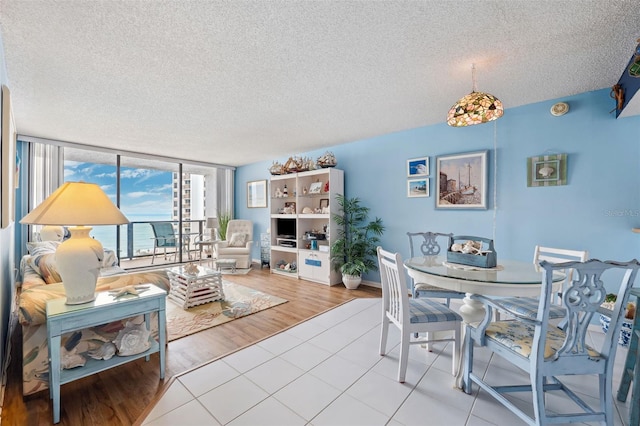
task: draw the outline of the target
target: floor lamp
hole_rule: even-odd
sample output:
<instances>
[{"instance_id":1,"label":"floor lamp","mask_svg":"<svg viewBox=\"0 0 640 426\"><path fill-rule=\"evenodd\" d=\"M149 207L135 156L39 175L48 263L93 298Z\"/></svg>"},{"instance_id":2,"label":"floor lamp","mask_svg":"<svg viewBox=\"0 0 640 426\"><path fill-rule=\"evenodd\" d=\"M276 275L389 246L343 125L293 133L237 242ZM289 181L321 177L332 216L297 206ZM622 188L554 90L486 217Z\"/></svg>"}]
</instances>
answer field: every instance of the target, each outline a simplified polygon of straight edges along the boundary
<instances>
[{"instance_id":1,"label":"floor lamp","mask_svg":"<svg viewBox=\"0 0 640 426\"><path fill-rule=\"evenodd\" d=\"M104 251L100 242L90 237L91 225L117 225L129 223L128 219L120 211L98 185L84 182L67 182L61 186L42 203L23 218L20 222L24 224L55 225L69 226L71 237L60 244L55 253L56 265L62 279L67 299L66 303L74 305L90 302L95 299L95 290L97 280L104 256Z\"/></svg>"}]
</instances>

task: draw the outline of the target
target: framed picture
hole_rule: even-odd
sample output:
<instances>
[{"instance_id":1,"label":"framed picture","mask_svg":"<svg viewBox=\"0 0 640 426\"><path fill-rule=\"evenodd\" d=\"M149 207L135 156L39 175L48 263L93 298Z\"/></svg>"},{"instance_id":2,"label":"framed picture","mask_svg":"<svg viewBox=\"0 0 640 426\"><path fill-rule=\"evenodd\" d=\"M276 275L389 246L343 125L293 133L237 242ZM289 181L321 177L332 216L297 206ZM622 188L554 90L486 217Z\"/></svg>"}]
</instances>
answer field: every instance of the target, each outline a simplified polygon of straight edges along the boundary
<instances>
[{"instance_id":1,"label":"framed picture","mask_svg":"<svg viewBox=\"0 0 640 426\"><path fill-rule=\"evenodd\" d=\"M457 154L436 157L437 191L436 208L449 209L487 209L487 187L488 173L487 160L488 150L483 151Z\"/></svg>"},{"instance_id":2,"label":"framed picture","mask_svg":"<svg viewBox=\"0 0 640 426\"><path fill-rule=\"evenodd\" d=\"M325 198L321 199L320 198L319 207L320 208L328 208L329 206L329 199L323 199Z\"/></svg>"},{"instance_id":3,"label":"framed picture","mask_svg":"<svg viewBox=\"0 0 640 426\"><path fill-rule=\"evenodd\" d=\"M322 189L323 183L321 182L313 182L315 183L311 183L309 189L308 193L311 194L320 194Z\"/></svg>"},{"instance_id":4,"label":"framed picture","mask_svg":"<svg viewBox=\"0 0 640 426\"><path fill-rule=\"evenodd\" d=\"M550 186L558 186L567 184L567 154L554 154L550 155L546 155L530 157L527 160L527 187Z\"/></svg>"},{"instance_id":5,"label":"framed picture","mask_svg":"<svg viewBox=\"0 0 640 426\"><path fill-rule=\"evenodd\" d=\"M267 208L267 180L260 180L258 181L251 181L247 183L247 208Z\"/></svg>"},{"instance_id":6,"label":"framed picture","mask_svg":"<svg viewBox=\"0 0 640 426\"><path fill-rule=\"evenodd\" d=\"M407 182L407 197L429 197L429 181L428 177L423 179L409 179Z\"/></svg>"},{"instance_id":7,"label":"framed picture","mask_svg":"<svg viewBox=\"0 0 640 426\"><path fill-rule=\"evenodd\" d=\"M1 155L1 169L0 202L1 218L0 225L3 229L10 225L15 219L14 205L15 201L15 189L16 169L18 166L16 158L16 134L14 121L11 104L10 92L7 86L3 85L1 91L2 98L1 101L1 147L0 151Z\"/></svg>"},{"instance_id":8,"label":"framed picture","mask_svg":"<svg viewBox=\"0 0 640 426\"><path fill-rule=\"evenodd\" d=\"M419 158L415 158L407 160L407 177L429 176L429 157L421 157Z\"/></svg>"}]
</instances>

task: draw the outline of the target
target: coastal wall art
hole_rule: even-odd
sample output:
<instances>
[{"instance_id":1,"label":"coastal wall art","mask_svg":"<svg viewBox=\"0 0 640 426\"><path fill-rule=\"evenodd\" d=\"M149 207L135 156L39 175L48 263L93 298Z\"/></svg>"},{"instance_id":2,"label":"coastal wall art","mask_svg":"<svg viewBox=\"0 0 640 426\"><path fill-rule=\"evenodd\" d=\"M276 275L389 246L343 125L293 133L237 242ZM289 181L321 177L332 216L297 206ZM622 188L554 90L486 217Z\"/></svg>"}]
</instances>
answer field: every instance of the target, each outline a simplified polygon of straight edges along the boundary
<instances>
[{"instance_id":1,"label":"coastal wall art","mask_svg":"<svg viewBox=\"0 0 640 426\"><path fill-rule=\"evenodd\" d=\"M487 191L488 169L487 164L488 150L483 151L437 156L436 163L437 194L436 201L436 208L443 209L487 209Z\"/></svg>"},{"instance_id":2,"label":"coastal wall art","mask_svg":"<svg viewBox=\"0 0 640 426\"><path fill-rule=\"evenodd\" d=\"M552 186L567 185L567 154L550 154L546 155L535 156L527 158L527 187Z\"/></svg>"}]
</instances>

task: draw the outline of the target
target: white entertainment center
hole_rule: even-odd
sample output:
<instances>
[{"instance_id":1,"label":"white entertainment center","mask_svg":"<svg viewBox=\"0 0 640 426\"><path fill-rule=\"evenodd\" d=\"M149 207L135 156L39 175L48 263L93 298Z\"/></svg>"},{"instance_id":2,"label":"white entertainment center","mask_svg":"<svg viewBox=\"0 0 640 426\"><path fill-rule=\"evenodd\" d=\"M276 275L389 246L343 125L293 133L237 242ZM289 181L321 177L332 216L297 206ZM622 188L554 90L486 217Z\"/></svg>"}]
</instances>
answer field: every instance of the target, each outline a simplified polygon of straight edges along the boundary
<instances>
[{"instance_id":1,"label":"white entertainment center","mask_svg":"<svg viewBox=\"0 0 640 426\"><path fill-rule=\"evenodd\" d=\"M289 277L305 279L328 285L335 285L341 283L341 275L331 268L329 247L335 235L336 226L331 215L340 213L335 199L336 195L344 193L344 174L342 170L331 168L323 168L316 170L272 176L270 184L271 201L270 205L271 251L271 272Z\"/></svg>"}]
</instances>

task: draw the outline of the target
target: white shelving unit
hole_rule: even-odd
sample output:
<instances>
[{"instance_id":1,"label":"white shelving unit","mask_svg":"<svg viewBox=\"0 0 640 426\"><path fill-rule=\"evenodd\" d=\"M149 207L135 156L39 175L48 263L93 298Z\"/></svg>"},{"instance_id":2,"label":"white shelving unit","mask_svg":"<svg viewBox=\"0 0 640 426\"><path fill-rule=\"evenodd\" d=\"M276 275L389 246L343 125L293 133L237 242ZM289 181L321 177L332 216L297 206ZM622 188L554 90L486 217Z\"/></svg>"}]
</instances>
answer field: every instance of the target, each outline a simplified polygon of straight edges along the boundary
<instances>
[{"instance_id":1,"label":"white shelving unit","mask_svg":"<svg viewBox=\"0 0 640 426\"><path fill-rule=\"evenodd\" d=\"M344 174L342 170L330 168L316 170L276 176L272 176L270 188L271 194L270 212L271 220L271 272L285 276L309 280L328 285L334 285L341 282L341 275L331 269L329 249L332 237L335 238L336 225L331 216L339 212L335 196L344 193Z\"/></svg>"}]
</instances>

